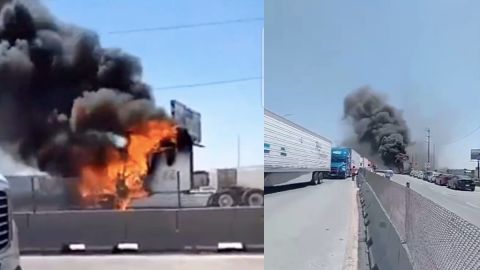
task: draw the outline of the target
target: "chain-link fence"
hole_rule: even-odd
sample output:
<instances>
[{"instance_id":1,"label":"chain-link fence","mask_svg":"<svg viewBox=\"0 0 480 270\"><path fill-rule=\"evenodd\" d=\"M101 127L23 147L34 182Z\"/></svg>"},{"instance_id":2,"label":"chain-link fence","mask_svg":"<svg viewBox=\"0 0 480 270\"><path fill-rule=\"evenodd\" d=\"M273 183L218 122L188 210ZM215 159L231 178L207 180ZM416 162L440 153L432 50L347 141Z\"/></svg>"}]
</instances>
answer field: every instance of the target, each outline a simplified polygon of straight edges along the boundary
<instances>
[{"instance_id":1,"label":"chain-link fence","mask_svg":"<svg viewBox=\"0 0 480 270\"><path fill-rule=\"evenodd\" d=\"M398 184L374 173L365 172L367 182L375 193L397 230L401 239L405 241L411 258L414 269L425 270L475 270L480 269L480 228L468 222L454 213L428 199L409 188Z\"/></svg>"}]
</instances>

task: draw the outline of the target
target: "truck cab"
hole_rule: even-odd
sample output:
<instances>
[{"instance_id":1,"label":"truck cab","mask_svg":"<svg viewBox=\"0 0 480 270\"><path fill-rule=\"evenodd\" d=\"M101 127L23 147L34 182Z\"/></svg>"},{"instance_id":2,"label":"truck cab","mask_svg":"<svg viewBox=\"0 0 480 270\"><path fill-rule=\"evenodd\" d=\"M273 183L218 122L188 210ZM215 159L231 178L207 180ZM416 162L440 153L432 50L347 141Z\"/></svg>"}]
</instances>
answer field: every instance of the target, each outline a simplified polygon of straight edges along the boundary
<instances>
[{"instance_id":1,"label":"truck cab","mask_svg":"<svg viewBox=\"0 0 480 270\"><path fill-rule=\"evenodd\" d=\"M339 178L344 179L350 176L351 176L351 157L350 150L349 148L337 147L333 147L331 153L331 164L330 177L335 178Z\"/></svg>"},{"instance_id":2,"label":"truck cab","mask_svg":"<svg viewBox=\"0 0 480 270\"><path fill-rule=\"evenodd\" d=\"M13 219L11 203L11 199L9 197L9 184L6 178L2 175L0 175L0 269L5 270L21 270L19 257L18 236L17 228L15 223Z\"/></svg>"}]
</instances>

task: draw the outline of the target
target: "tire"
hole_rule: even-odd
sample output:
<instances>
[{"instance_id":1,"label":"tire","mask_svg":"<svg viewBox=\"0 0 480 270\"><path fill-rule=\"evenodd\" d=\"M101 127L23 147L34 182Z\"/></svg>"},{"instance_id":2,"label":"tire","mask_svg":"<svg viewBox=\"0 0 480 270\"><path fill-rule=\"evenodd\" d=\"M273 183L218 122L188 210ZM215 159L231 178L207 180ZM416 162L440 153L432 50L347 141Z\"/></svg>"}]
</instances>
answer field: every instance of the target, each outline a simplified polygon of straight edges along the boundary
<instances>
[{"instance_id":1,"label":"tire","mask_svg":"<svg viewBox=\"0 0 480 270\"><path fill-rule=\"evenodd\" d=\"M216 204L220 207L232 207L236 205L235 199L233 195L228 192L223 192L219 194L216 201Z\"/></svg>"},{"instance_id":2,"label":"tire","mask_svg":"<svg viewBox=\"0 0 480 270\"><path fill-rule=\"evenodd\" d=\"M218 206L217 194L213 194L208 198L207 203L207 207L211 207Z\"/></svg>"},{"instance_id":3,"label":"tire","mask_svg":"<svg viewBox=\"0 0 480 270\"><path fill-rule=\"evenodd\" d=\"M318 175L318 184L322 184L323 182L323 180L324 176L322 172L318 172L317 177Z\"/></svg>"},{"instance_id":4,"label":"tire","mask_svg":"<svg viewBox=\"0 0 480 270\"><path fill-rule=\"evenodd\" d=\"M312 178L310 182L311 185L317 185L318 177L318 172L313 172L312 174Z\"/></svg>"},{"instance_id":5,"label":"tire","mask_svg":"<svg viewBox=\"0 0 480 270\"><path fill-rule=\"evenodd\" d=\"M242 196L242 201L244 205L251 206L257 206L259 207L264 205L264 194L262 190L258 189L251 189L246 191L245 191L243 195Z\"/></svg>"}]
</instances>

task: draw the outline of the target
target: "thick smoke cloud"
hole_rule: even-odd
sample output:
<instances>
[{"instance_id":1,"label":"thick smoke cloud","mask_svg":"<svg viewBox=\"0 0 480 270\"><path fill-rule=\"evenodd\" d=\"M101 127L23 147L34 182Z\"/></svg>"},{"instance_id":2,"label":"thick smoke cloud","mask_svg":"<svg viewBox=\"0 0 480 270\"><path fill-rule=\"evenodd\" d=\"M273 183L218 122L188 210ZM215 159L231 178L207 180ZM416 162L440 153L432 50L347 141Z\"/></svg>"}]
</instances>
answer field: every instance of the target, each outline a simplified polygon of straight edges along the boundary
<instances>
[{"instance_id":1,"label":"thick smoke cloud","mask_svg":"<svg viewBox=\"0 0 480 270\"><path fill-rule=\"evenodd\" d=\"M374 157L378 155L385 165L390 167L399 165L401 156L406 154L406 149L410 142L408 127L401 114L398 110L386 103L385 98L374 92L366 86L352 93L345 98L344 103L344 117L349 120L353 126L355 137L352 144L363 145L368 145L370 148L370 155Z\"/></svg>"},{"instance_id":2,"label":"thick smoke cloud","mask_svg":"<svg viewBox=\"0 0 480 270\"><path fill-rule=\"evenodd\" d=\"M0 1L0 143L9 147L15 155L27 162L33 161L42 169L60 173L75 172L73 157L99 163L105 160L104 146L115 145L114 133L120 137L125 136L129 125L137 121L152 119L165 119L167 114L156 109L148 85L141 81L142 69L139 59L118 49L101 48L98 36L94 33L76 26L64 24L56 19L37 1L13 1Z\"/></svg>"}]
</instances>

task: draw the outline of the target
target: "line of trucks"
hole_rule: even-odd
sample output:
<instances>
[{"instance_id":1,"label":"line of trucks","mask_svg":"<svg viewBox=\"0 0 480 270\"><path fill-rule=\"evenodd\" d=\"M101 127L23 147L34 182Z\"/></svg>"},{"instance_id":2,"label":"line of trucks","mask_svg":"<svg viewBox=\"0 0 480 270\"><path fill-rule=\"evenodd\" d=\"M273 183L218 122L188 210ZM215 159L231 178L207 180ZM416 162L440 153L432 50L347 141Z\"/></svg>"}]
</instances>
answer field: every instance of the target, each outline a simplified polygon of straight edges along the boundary
<instances>
[{"instance_id":1,"label":"line of trucks","mask_svg":"<svg viewBox=\"0 0 480 270\"><path fill-rule=\"evenodd\" d=\"M269 187L290 184L309 182L314 185L322 183L324 178L336 178L345 179L352 176L353 171L361 168L365 168L370 170L374 169L374 164L366 158L361 156L358 152L351 148L339 146L334 148L332 141L284 118L266 109L264 111L264 183L265 187Z\"/></svg>"}]
</instances>

